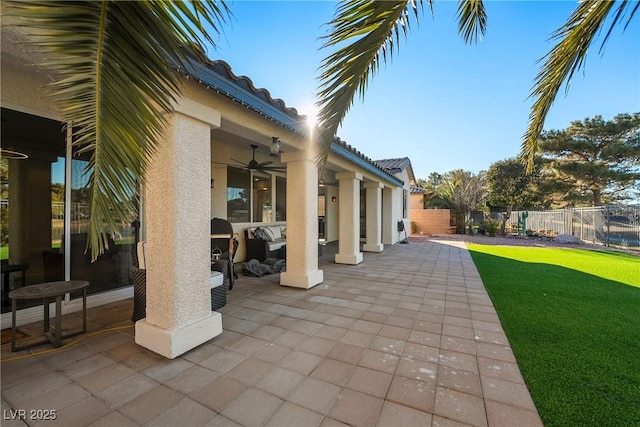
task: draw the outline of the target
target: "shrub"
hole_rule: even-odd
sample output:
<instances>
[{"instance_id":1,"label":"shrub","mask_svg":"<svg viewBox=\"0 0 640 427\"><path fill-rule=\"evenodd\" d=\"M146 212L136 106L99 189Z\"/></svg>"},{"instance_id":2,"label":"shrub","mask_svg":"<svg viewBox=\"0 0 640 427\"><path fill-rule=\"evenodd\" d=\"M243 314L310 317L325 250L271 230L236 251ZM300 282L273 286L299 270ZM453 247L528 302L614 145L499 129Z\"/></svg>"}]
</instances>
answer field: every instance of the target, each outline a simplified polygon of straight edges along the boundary
<instances>
[{"instance_id":1,"label":"shrub","mask_svg":"<svg viewBox=\"0 0 640 427\"><path fill-rule=\"evenodd\" d=\"M411 221L410 226L411 224L411 233L413 234L417 234L418 232L418 225L415 221Z\"/></svg>"},{"instance_id":2,"label":"shrub","mask_svg":"<svg viewBox=\"0 0 640 427\"><path fill-rule=\"evenodd\" d=\"M468 234L471 235L473 235L474 226L473 221L469 221L469 223L467 225Z\"/></svg>"},{"instance_id":3,"label":"shrub","mask_svg":"<svg viewBox=\"0 0 640 427\"><path fill-rule=\"evenodd\" d=\"M501 222L496 220L487 219L484 223L484 227L489 236L494 237L496 236L498 231L500 230Z\"/></svg>"}]
</instances>

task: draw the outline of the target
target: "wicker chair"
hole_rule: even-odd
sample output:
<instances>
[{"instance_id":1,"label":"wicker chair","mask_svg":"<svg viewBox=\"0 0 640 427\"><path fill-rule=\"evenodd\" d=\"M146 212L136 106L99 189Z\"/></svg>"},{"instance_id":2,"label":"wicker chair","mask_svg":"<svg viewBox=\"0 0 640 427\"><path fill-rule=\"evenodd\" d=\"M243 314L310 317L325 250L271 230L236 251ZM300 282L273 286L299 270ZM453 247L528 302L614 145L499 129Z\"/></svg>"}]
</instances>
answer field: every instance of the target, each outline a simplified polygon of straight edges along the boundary
<instances>
[{"instance_id":1,"label":"wicker chair","mask_svg":"<svg viewBox=\"0 0 640 427\"><path fill-rule=\"evenodd\" d=\"M214 253L218 254L220 259L228 261L227 271L225 275L228 280L228 289L231 290L237 275L234 268L234 260L239 243L234 234L233 228L230 222L226 220L214 217L211 221L211 241L212 261ZM218 264L212 262L212 269L214 268L214 264ZM221 271L218 266L216 270Z\"/></svg>"},{"instance_id":2,"label":"wicker chair","mask_svg":"<svg viewBox=\"0 0 640 427\"><path fill-rule=\"evenodd\" d=\"M132 253L133 266L131 270L134 289L134 307L131 320L134 322L146 318L146 268L145 257L144 255L146 242L138 242L137 247ZM218 282L218 277L213 271L211 277L211 310L214 311L226 305L227 282L230 275L225 271L219 272L223 279Z\"/></svg>"},{"instance_id":3,"label":"wicker chair","mask_svg":"<svg viewBox=\"0 0 640 427\"><path fill-rule=\"evenodd\" d=\"M134 307L132 317L132 321L135 322L146 317L146 269L145 256L144 254L146 242L138 242L132 254L132 260L133 266L131 269L134 292Z\"/></svg>"}]
</instances>

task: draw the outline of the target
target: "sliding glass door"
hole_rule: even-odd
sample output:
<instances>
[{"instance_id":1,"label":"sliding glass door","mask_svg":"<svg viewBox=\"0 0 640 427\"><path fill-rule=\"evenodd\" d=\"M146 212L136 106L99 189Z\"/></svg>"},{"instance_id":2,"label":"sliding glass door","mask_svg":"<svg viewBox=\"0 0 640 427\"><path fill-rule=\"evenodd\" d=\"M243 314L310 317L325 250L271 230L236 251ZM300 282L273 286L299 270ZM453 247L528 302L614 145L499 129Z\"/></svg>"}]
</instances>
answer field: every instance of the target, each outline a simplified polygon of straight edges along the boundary
<instances>
[{"instance_id":1,"label":"sliding glass door","mask_svg":"<svg viewBox=\"0 0 640 427\"><path fill-rule=\"evenodd\" d=\"M67 133L61 122L3 108L1 134L3 154L0 164L1 191L0 198L1 217L0 256L2 263L2 313L10 310L8 292L21 286L64 279L84 279L90 281L89 293L102 292L130 285L129 272L131 262L131 253L135 244L135 234L131 224L121 224L117 230L113 230L108 250L93 263L85 252L87 227L89 217L86 172L87 158L75 156L70 161L67 151ZM20 155L6 155L4 150L9 150ZM66 170L69 160L72 168ZM69 176L71 189L67 188ZM70 266L69 271L64 270L66 265Z\"/></svg>"}]
</instances>

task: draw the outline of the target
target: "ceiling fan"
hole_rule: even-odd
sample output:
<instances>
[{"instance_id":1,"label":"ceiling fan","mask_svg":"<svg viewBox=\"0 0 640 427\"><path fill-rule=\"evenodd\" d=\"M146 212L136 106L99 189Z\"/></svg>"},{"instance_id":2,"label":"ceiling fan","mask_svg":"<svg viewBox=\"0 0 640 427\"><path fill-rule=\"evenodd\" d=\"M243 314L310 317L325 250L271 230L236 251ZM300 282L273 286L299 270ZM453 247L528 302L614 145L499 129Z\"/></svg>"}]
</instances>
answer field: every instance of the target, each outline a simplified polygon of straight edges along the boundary
<instances>
[{"instance_id":1,"label":"ceiling fan","mask_svg":"<svg viewBox=\"0 0 640 427\"><path fill-rule=\"evenodd\" d=\"M251 147L253 151L252 158L248 163L243 162L239 160L231 158L229 159L239 164L235 166L241 166L246 169L252 171L286 171L286 166L269 166L274 162L270 161L262 162L260 163L255 160L255 152L259 145L251 144Z\"/></svg>"},{"instance_id":2,"label":"ceiling fan","mask_svg":"<svg viewBox=\"0 0 640 427\"><path fill-rule=\"evenodd\" d=\"M339 185L338 182L330 182L326 181L322 178L320 178L318 185L320 187L333 186L337 186Z\"/></svg>"}]
</instances>

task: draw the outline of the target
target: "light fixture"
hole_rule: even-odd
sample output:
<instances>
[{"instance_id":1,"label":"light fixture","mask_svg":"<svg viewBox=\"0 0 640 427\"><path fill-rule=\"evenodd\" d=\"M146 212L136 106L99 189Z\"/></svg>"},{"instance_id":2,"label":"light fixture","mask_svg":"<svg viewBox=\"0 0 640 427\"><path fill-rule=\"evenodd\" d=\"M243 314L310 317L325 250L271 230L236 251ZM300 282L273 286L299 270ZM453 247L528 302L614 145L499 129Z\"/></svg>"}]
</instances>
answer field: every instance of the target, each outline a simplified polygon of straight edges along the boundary
<instances>
[{"instance_id":1,"label":"light fixture","mask_svg":"<svg viewBox=\"0 0 640 427\"><path fill-rule=\"evenodd\" d=\"M324 179L322 178L320 178L319 183L319 187L323 187L325 186Z\"/></svg>"},{"instance_id":2,"label":"light fixture","mask_svg":"<svg viewBox=\"0 0 640 427\"><path fill-rule=\"evenodd\" d=\"M0 158L7 159L20 160L29 158L28 157L28 155L17 151L0 148Z\"/></svg>"},{"instance_id":3,"label":"light fixture","mask_svg":"<svg viewBox=\"0 0 640 427\"><path fill-rule=\"evenodd\" d=\"M334 196L332 196L331 199L332 202L336 202L337 200L338 199Z\"/></svg>"},{"instance_id":4,"label":"light fixture","mask_svg":"<svg viewBox=\"0 0 640 427\"><path fill-rule=\"evenodd\" d=\"M270 147L270 156L275 157L279 156L280 152L280 144L279 137L272 137L272 144Z\"/></svg>"}]
</instances>

